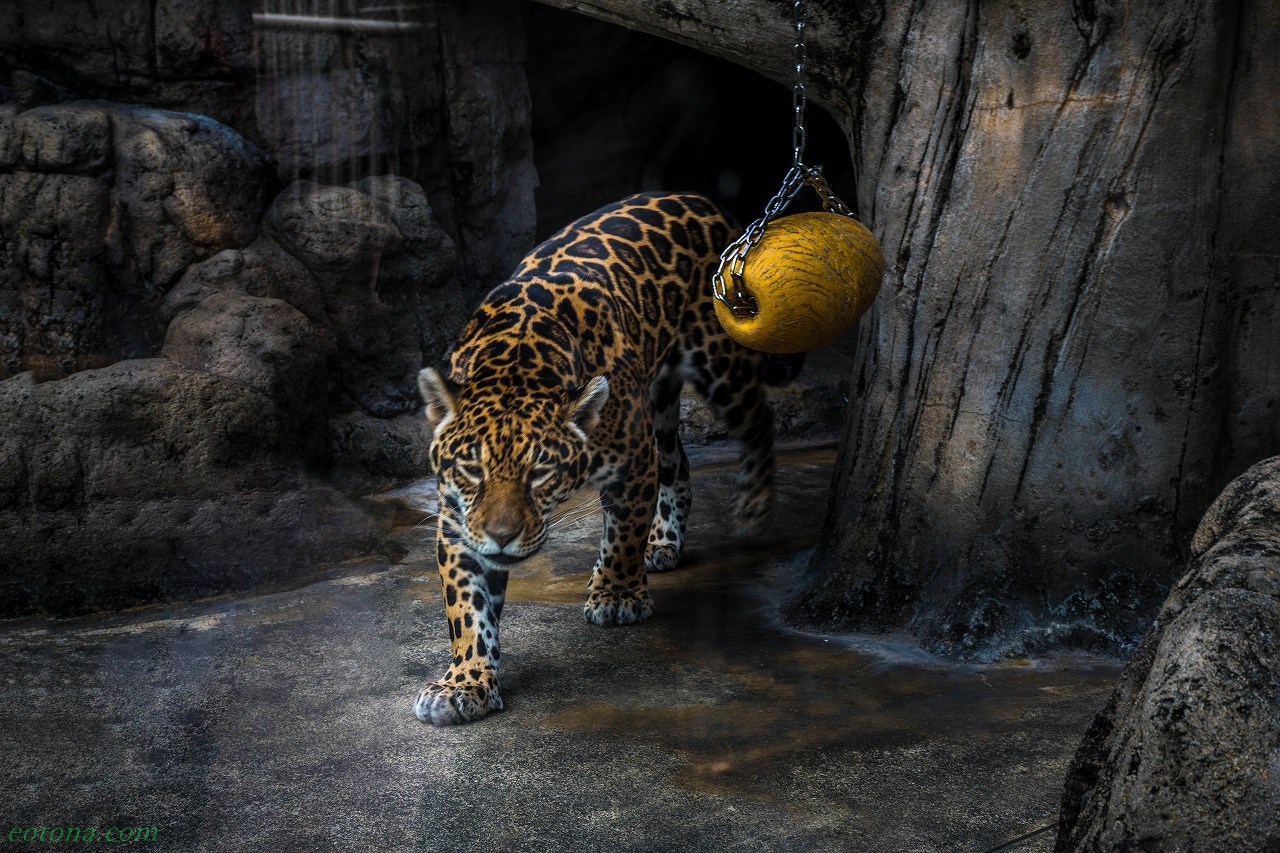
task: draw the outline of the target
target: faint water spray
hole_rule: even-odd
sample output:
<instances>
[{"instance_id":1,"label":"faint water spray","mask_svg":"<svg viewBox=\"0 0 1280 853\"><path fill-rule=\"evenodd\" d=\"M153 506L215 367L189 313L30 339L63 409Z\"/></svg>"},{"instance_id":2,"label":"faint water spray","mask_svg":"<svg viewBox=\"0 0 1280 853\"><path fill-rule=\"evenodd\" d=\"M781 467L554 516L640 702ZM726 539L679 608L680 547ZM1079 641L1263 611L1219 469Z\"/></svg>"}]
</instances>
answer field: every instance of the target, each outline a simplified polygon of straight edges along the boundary
<instances>
[{"instance_id":1,"label":"faint water spray","mask_svg":"<svg viewBox=\"0 0 1280 853\"><path fill-rule=\"evenodd\" d=\"M262 0L254 16L257 81L257 116L266 145L277 159L283 179L307 179L326 184L345 184L372 175L394 173L416 178L432 128L434 85L424 85L424 79L435 73L435 4L410 0Z\"/></svg>"}]
</instances>

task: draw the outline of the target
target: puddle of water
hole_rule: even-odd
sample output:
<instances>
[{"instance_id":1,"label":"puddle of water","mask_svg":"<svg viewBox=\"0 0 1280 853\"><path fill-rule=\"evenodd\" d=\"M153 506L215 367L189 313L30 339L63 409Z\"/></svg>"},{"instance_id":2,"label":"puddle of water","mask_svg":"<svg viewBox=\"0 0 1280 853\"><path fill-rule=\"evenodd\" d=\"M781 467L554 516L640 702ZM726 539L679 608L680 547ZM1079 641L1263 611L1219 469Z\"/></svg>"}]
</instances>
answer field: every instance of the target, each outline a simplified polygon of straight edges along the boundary
<instances>
[{"instance_id":1,"label":"puddle of water","mask_svg":"<svg viewBox=\"0 0 1280 853\"><path fill-rule=\"evenodd\" d=\"M688 586L657 604L667 608L661 632L652 631L646 652L658 660L657 667L705 672L721 685L716 696L658 706L636 706L627 701L598 701L559 710L541 721L546 728L579 732L623 750L649 744L681 757L670 783L704 794L746 796L766 803L775 800L778 768L832 760L846 764L854 756L924 748L939 741L968 743L994 756L1023 749L1019 737L1030 724L1065 710L1065 718L1078 725L1081 701L1101 703L1119 670L1114 662L1095 662L1080 670L956 666L945 663L897 663L814 636L782 630L748 601L749 591L712 604L724 591L711 583ZM698 616L714 609L714 627Z\"/></svg>"}]
</instances>

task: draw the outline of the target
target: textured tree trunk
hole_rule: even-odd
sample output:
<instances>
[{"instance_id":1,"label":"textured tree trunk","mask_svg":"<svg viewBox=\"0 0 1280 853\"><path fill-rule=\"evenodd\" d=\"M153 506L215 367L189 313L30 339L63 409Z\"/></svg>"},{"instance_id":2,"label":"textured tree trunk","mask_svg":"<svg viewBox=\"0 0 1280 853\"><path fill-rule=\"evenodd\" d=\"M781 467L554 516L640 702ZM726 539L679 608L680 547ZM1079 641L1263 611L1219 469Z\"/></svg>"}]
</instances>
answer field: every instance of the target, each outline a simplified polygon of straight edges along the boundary
<instances>
[{"instance_id":1,"label":"textured tree trunk","mask_svg":"<svg viewBox=\"0 0 1280 853\"><path fill-rule=\"evenodd\" d=\"M1133 2L1026 0L810 3L814 94L844 124L854 153L860 213L883 243L888 267L882 295L863 323L826 531L792 612L807 621L861 630L910 630L933 649L968 657L1034 652L1057 646L1121 648L1145 628L1180 560L1191 528L1221 485L1256 460L1280 449L1280 218L1279 20L1275 7L1260 0L1184 0ZM789 73L789 7L780 0L671 0L555 0L554 4L662 34L785 80Z\"/></svg>"}]
</instances>

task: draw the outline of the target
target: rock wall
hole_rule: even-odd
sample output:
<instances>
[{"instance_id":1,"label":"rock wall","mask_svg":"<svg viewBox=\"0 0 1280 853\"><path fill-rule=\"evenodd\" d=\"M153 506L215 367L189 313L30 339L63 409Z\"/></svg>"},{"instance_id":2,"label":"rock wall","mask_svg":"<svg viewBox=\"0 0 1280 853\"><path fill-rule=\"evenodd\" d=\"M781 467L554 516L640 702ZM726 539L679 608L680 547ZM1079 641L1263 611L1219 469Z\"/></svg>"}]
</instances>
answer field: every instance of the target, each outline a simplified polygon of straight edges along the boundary
<instances>
[{"instance_id":1,"label":"rock wall","mask_svg":"<svg viewBox=\"0 0 1280 853\"><path fill-rule=\"evenodd\" d=\"M246 244L254 238L269 171L267 156L228 127L208 118L98 101L79 101L19 111L15 104L0 105L0 380L29 369L49 378L127 358L153 355L165 333L160 301L189 266L225 248Z\"/></svg>"},{"instance_id":2,"label":"rock wall","mask_svg":"<svg viewBox=\"0 0 1280 853\"><path fill-rule=\"evenodd\" d=\"M1138 849L1169 851L1213 850L1223 853L1280 849L1280 456L1255 465L1231 484L1211 506L1193 538L1191 568L1179 582L1125 670L1109 702L1090 727L1068 773L1057 853Z\"/></svg>"},{"instance_id":3,"label":"rock wall","mask_svg":"<svg viewBox=\"0 0 1280 853\"><path fill-rule=\"evenodd\" d=\"M232 127L251 140L257 140L253 92L254 78L252 13L257 0L219 0L215 2L159 2L152 0L8 0L0 5L0 101L12 101L22 108L70 100L93 98L203 114Z\"/></svg>"},{"instance_id":4,"label":"rock wall","mask_svg":"<svg viewBox=\"0 0 1280 853\"><path fill-rule=\"evenodd\" d=\"M171 322L162 354L180 363L235 378L267 393L284 409L304 458L342 468L341 482L355 488L423 473L425 431L412 415L420 407L415 374L432 355L442 353L465 318L465 296L455 274L456 247L437 221L422 188L407 179L383 175L340 188L297 181L279 194L264 216L260 236L244 249L228 250L190 268L163 304ZM357 435L389 434L403 439L387 445L352 439Z\"/></svg>"},{"instance_id":5,"label":"rock wall","mask_svg":"<svg viewBox=\"0 0 1280 853\"><path fill-rule=\"evenodd\" d=\"M536 175L533 167L530 106L524 66L526 55L520 5L514 0L430 0L393 11L396 4L380 4L377 14L353 8L349 15L363 20L388 20L403 27L394 31L360 32L261 25L257 31L255 99L263 146L278 158L281 177L344 185L370 175L395 173L421 184L442 226L457 245L460 281L474 298L507 274L533 243ZM338 7L286 4L280 9L295 14L331 14Z\"/></svg>"},{"instance_id":6,"label":"rock wall","mask_svg":"<svg viewBox=\"0 0 1280 853\"><path fill-rule=\"evenodd\" d=\"M314 574L325 561L375 549L372 520L319 478L337 457L330 479L357 488L376 477L407 477L423 471L425 431L412 419L414 376L427 353L441 351L463 311L454 244L437 222L423 190L407 178L373 177L343 188L295 182L262 213L267 162L250 143L211 119L101 102L70 103L3 113L0 242L4 252L5 370L19 374L0 383L0 616L39 610L61 614L123 606L172 595L197 595Z\"/></svg>"},{"instance_id":7,"label":"rock wall","mask_svg":"<svg viewBox=\"0 0 1280 853\"><path fill-rule=\"evenodd\" d=\"M274 399L255 385L158 358L124 361L54 382L36 383L30 373L0 383L0 593L0 617L40 610L58 615L128 606L170 596L198 596L316 574L325 561L374 550L370 520L338 494L306 474L292 450L288 422Z\"/></svg>"}]
</instances>

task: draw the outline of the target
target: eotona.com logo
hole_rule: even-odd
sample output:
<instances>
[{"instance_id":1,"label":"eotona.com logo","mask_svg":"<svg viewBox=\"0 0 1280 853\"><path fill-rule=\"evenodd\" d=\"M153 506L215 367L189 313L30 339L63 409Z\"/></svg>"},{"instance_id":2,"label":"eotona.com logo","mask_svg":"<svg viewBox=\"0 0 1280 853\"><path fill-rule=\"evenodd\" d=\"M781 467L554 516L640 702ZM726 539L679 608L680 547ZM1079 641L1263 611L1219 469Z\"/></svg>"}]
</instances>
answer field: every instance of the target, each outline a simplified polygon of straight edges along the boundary
<instances>
[{"instance_id":1,"label":"eotona.com logo","mask_svg":"<svg viewBox=\"0 0 1280 853\"><path fill-rule=\"evenodd\" d=\"M95 827L58 827L37 826L28 828L16 827L11 829L7 836L8 841L15 843L22 842L35 843L39 842L56 843L64 842L113 843L158 842L158 827L113 827L102 829Z\"/></svg>"}]
</instances>

